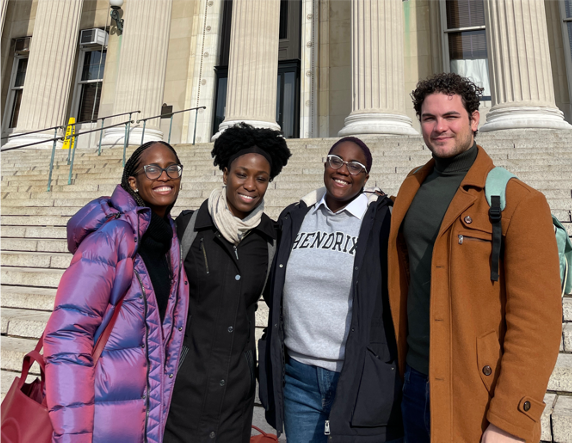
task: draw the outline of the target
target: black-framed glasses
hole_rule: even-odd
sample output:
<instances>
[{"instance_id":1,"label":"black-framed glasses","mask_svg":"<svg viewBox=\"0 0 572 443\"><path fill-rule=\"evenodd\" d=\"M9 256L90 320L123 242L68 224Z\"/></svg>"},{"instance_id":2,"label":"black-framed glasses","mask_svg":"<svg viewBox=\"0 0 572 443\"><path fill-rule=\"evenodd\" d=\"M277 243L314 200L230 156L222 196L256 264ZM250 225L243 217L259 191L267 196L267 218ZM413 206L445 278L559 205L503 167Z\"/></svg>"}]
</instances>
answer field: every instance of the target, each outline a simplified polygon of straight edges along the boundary
<instances>
[{"instance_id":1,"label":"black-framed glasses","mask_svg":"<svg viewBox=\"0 0 572 443\"><path fill-rule=\"evenodd\" d=\"M167 168L161 168L160 166L151 164L143 166L143 170L148 179L153 180L157 180L162 174L164 170L171 179L176 179L182 176L183 169L183 165L177 164L168 166ZM142 172L140 168L137 172L138 173Z\"/></svg>"},{"instance_id":2,"label":"black-framed glasses","mask_svg":"<svg viewBox=\"0 0 572 443\"><path fill-rule=\"evenodd\" d=\"M355 161L345 161L340 157L333 154L327 155L327 160L329 165L332 169L337 170L341 168L345 164L349 173L352 175L357 175L363 172L367 172L366 166L359 162Z\"/></svg>"}]
</instances>

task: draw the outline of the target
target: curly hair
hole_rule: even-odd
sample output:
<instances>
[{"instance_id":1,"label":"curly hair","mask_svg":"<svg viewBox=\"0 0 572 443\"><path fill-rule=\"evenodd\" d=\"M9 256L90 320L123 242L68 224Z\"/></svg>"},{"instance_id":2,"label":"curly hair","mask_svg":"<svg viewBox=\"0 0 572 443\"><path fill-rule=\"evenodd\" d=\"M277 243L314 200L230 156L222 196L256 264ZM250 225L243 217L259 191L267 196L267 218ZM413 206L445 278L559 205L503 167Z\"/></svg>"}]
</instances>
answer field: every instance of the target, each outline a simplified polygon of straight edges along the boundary
<instances>
[{"instance_id":1,"label":"curly hair","mask_svg":"<svg viewBox=\"0 0 572 443\"><path fill-rule=\"evenodd\" d=\"M415 90L411 91L411 96L416 113L419 119L421 116L421 108L426 96L435 93L442 93L448 95L459 95L466 110L471 118L473 112L479 109L480 101L484 88L478 86L468 78L459 75L455 73L440 73L429 78L418 82Z\"/></svg>"},{"instance_id":2,"label":"curly hair","mask_svg":"<svg viewBox=\"0 0 572 443\"><path fill-rule=\"evenodd\" d=\"M134 192L129 184L129 177L135 176L135 172L140 168L140 158L143 152L155 144L161 144L169 148L174 154L179 164L181 163L174 148L168 143L161 141L150 141L138 147L133 153L127 161L124 167L121 183L121 187L131 195L139 206L143 207L148 205L143 200L138 193Z\"/></svg>"},{"instance_id":3,"label":"curly hair","mask_svg":"<svg viewBox=\"0 0 572 443\"><path fill-rule=\"evenodd\" d=\"M248 148L257 147L267 153L271 160L271 165L270 178L271 180L279 174L284 166L286 166L291 153L281 132L265 128L255 128L248 124L243 122L228 128L216 139L211 155L214 159L213 164L223 170L230 167L229 162L234 155L240 151Z\"/></svg>"}]
</instances>

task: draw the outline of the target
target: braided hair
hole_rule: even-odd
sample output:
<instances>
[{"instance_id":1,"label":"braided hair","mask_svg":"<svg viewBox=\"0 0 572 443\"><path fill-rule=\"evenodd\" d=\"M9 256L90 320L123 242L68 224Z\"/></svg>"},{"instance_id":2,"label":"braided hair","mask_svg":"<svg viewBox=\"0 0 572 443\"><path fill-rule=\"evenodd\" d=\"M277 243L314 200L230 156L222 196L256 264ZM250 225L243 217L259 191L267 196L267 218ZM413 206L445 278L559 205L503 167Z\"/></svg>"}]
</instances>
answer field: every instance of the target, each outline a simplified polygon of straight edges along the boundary
<instances>
[{"instance_id":1,"label":"braided hair","mask_svg":"<svg viewBox=\"0 0 572 443\"><path fill-rule=\"evenodd\" d=\"M161 144L169 148L174 154L179 164L181 163L174 148L168 143L161 141L150 141L138 147L133 153L127 161L124 168L121 183L121 187L133 197L138 206L147 206L139 194L132 189L129 183L129 177L134 177L136 172L140 167L140 158L143 152L155 144Z\"/></svg>"},{"instance_id":2,"label":"braided hair","mask_svg":"<svg viewBox=\"0 0 572 443\"><path fill-rule=\"evenodd\" d=\"M256 147L263 151L269 157L271 166L270 175L271 180L278 175L287 163L291 153L281 132L266 128L256 128L248 124L242 122L228 128L216 139L211 155L214 159L213 164L223 170L229 168L234 156L241 151L249 148Z\"/></svg>"}]
</instances>

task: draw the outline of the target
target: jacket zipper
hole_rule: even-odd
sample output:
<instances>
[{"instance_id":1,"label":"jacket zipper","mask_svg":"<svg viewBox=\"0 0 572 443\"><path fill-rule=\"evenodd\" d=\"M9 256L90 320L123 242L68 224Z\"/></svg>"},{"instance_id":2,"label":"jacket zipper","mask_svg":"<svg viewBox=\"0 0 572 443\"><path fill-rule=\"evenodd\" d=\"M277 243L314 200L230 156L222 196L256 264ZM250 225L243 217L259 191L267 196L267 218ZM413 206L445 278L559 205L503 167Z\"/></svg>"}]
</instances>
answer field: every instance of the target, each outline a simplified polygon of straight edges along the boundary
<instances>
[{"instance_id":1,"label":"jacket zipper","mask_svg":"<svg viewBox=\"0 0 572 443\"><path fill-rule=\"evenodd\" d=\"M462 245L466 239L468 241L473 241L486 242L490 243L490 241L484 239L476 238L478 237L473 237L465 236L460 234L459 236L458 234L458 244Z\"/></svg>"},{"instance_id":2,"label":"jacket zipper","mask_svg":"<svg viewBox=\"0 0 572 443\"><path fill-rule=\"evenodd\" d=\"M134 270L135 275L136 275L140 285L142 291L144 303L144 312L145 334L145 352L147 365L146 388L146 393L145 397L146 403L146 413L144 433L144 441L147 442L147 427L149 415L149 380L150 364L148 350L148 338L147 317L147 313L148 309L146 295L141 279L138 272Z\"/></svg>"},{"instance_id":3,"label":"jacket zipper","mask_svg":"<svg viewBox=\"0 0 572 443\"><path fill-rule=\"evenodd\" d=\"M237 250L237 246L235 245L233 245L235 255L237 260L239 260L239 258Z\"/></svg>"},{"instance_id":4,"label":"jacket zipper","mask_svg":"<svg viewBox=\"0 0 572 443\"><path fill-rule=\"evenodd\" d=\"M330 421L328 420L325 421L324 435L330 435Z\"/></svg>"},{"instance_id":5,"label":"jacket zipper","mask_svg":"<svg viewBox=\"0 0 572 443\"><path fill-rule=\"evenodd\" d=\"M206 274L209 274L209 270L208 261L206 253L206 250L204 246L204 240L202 237L200 242L201 246L201 247L203 254L205 265L206 270Z\"/></svg>"}]
</instances>

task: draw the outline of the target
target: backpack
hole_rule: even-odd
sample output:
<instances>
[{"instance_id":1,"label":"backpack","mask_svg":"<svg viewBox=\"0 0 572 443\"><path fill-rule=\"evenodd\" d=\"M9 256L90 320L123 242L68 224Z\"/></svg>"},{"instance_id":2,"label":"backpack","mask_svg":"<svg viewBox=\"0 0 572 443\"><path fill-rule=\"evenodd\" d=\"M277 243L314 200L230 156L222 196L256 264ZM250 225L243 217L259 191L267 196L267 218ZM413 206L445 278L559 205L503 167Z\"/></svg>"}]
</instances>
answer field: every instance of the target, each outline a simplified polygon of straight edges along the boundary
<instances>
[{"instance_id":1,"label":"backpack","mask_svg":"<svg viewBox=\"0 0 572 443\"><path fill-rule=\"evenodd\" d=\"M181 255L183 263L197 235L195 228L196 221L199 210L195 210L192 215L190 221L186 227L180 242L182 254ZM275 254L276 248L276 240L274 240L272 244L268 243L268 263L266 276L265 281L263 287L263 292L266 285L269 276L273 258Z\"/></svg>"},{"instance_id":2,"label":"backpack","mask_svg":"<svg viewBox=\"0 0 572 443\"><path fill-rule=\"evenodd\" d=\"M495 167L488 173L485 186L485 196L490 207L489 212L489 217L492 224L492 244L491 267L491 281L498 281L498 273L502 239L501 215L506 205L506 188L508 181L516 176L505 169L501 167ZM572 243L565 228L553 214L552 218L558 249L562 295L572 293Z\"/></svg>"}]
</instances>

